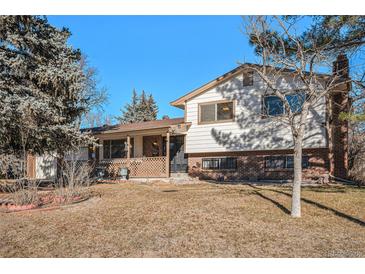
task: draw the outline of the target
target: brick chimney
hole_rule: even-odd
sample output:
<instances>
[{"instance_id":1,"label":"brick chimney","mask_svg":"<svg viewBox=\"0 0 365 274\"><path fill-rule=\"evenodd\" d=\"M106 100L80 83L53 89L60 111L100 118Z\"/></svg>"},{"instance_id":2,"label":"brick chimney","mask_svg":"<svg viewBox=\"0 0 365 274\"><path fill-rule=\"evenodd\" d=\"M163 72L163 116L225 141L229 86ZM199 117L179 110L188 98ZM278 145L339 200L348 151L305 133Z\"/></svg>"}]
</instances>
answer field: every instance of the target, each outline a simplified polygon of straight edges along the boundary
<instances>
[{"instance_id":1,"label":"brick chimney","mask_svg":"<svg viewBox=\"0 0 365 274\"><path fill-rule=\"evenodd\" d=\"M348 121L344 121L339 118L340 112L349 112L349 92L351 88L351 83L343 83L330 93L329 108L329 148L329 152L330 174L336 177L345 178L348 176ZM339 76L339 82L343 82L347 79L349 79L349 61L346 55L340 53L334 63L333 61L333 76Z\"/></svg>"}]
</instances>

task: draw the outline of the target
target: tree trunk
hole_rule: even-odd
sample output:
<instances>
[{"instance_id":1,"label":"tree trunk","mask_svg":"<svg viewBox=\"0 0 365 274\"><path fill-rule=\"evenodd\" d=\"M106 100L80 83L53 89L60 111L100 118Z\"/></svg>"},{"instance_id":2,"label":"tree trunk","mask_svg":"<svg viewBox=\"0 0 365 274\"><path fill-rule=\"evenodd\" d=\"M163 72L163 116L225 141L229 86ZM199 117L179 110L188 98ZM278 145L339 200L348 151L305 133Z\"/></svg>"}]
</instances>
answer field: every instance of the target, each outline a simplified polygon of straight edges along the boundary
<instances>
[{"instance_id":1,"label":"tree trunk","mask_svg":"<svg viewBox=\"0 0 365 274\"><path fill-rule=\"evenodd\" d=\"M305 130L305 126L309 110L309 103L305 102L302 108L302 112L300 116L300 123L298 129L297 134L295 134L293 139L294 141L294 177L293 182L292 199L291 216L297 218L301 217L301 194L302 172L302 151L304 134Z\"/></svg>"},{"instance_id":2,"label":"tree trunk","mask_svg":"<svg viewBox=\"0 0 365 274\"><path fill-rule=\"evenodd\" d=\"M330 94L328 94L326 100L327 100L326 105L326 110L327 112L325 125L326 129L328 151L329 171L329 175L333 175L334 173L334 155L333 138L333 134L331 126L333 117L332 116L332 112L333 108L332 104L332 99ZM329 176L329 180L331 180L331 176Z\"/></svg>"},{"instance_id":3,"label":"tree trunk","mask_svg":"<svg viewBox=\"0 0 365 274\"><path fill-rule=\"evenodd\" d=\"M294 175L293 184L292 197L291 216L294 217L301 217L301 192L302 170L302 141L303 137L298 137L295 139L294 154Z\"/></svg>"},{"instance_id":4,"label":"tree trunk","mask_svg":"<svg viewBox=\"0 0 365 274\"><path fill-rule=\"evenodd\" d=\"M57 160L56 179L56 183L60 185L63 185L64 183L64 177L65 159L64 155L61 151L61 153L58 153Z\"/></svg>"},{"instance_id":5,"label":"tree trunk","mask_svg":"<svg viewBox=\"0 0 365 274\"><path fill-rule=\"evenodd\" d=\"M28 169L27 160L27 154L25 142L22 136L22 142L23 158L23 178L26 178L28 174L27 173Z\"/></svg>"}]
</instances>

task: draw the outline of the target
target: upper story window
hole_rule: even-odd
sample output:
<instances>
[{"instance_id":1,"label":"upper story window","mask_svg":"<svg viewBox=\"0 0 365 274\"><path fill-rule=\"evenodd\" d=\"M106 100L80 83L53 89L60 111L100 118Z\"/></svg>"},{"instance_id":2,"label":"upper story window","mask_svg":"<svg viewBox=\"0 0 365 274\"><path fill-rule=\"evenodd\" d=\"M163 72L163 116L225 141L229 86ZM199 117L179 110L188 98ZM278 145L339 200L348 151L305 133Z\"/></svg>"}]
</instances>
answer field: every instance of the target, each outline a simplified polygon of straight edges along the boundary
<instances>
[{"instance_id":1,"label":"upper story window","mask_svg":"<svg viewBox=\"0 0 365 274\"><path fill-rule=\"evenodd\" d=\"M286 98L288 102L292 112L301 112L302 110L302 106L304 102L306 99L306 94L303 92L299 93L287 95L286 94Z\"/></svg>"},{"instance_id":2,"label":"upper story window","mask_svg":"<svg viewBox=\"0 0 365 274\"><path fill-rule=\"evenodd\" d=\"M268 115L269 116L279 116L284 114L284 105L280 98L276 96L265 96L264 99L264 114Z\"/></svg>"},{"instance_id":3,"label":"upper story window","mask_svg":"<svg viewBox=\"0 0 365 274\"><path fill-rule=\"evenodd\" d=\"M205 104L200 104L199 107L199 122L200 124L209 123L226 122L233 121L234 117L234 105L233 101L228 101L230 102L218 102Z\"/></svg>"},{"instance_id":4,"label":"upper story window","mask_svg":"<svg viewBox=\"0 0 365 274\"><path fill-rule=\"evenodd\" d=\"M263 114L270 116L279 116L284 114L285 112L284 102L278 97L273 95L269 95L264 97ZM288 103L290 107L292 112L297 113L295 112L299 112L302 110L302 106L306 98L306 96L304 92L301 93L289 94L285 96Z\"/></svg>"},{"instance_id":5,"label":"upper story window","mask_svg":"<svg viewBox=\"0 0 365 274\"><path fill-rule=\"evenodd\" d=\"M253 86L253 78L254 74L253 71L248 71L243 73L243 86Z\"/></svg>"}]
</instances>

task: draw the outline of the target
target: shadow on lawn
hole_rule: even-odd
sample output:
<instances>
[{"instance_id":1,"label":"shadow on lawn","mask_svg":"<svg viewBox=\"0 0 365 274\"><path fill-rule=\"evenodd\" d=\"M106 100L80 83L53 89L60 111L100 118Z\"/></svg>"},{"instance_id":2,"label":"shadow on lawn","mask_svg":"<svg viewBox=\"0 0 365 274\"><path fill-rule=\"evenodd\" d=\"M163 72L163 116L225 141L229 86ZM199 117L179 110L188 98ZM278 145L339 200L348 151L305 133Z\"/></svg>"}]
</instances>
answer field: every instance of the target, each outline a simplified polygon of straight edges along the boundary
<instances>
[{"instance_id":1,"label":"shadow on lawn","mask_svg":"<svg viewBox=\"0 0 365 274\"><path fill-rule=\"evenodd\" d=\"M252 192L254 193L252 194L254 194L261 197L262 198L271 202L284 212L284 213L289 214L290 214L290 210L283 205L273 199L269 198L269 197L264 195L258 191L256 190Z\"/></svg>"},{"instance_id":2,"label":"shadow on lawn","mask_svg":"<svg viewBox=\"0 0 365 274\"><path fill-rule=\"evenodd\" d=\"M333 213L338 216L348 220L361 226L365 226L365 222L361 220L344 213L332 208L314 201L310 200L306 198L301 198L301 200L307 203L315 206L321 209L329 211ZM270 201L279 208L286 214L290 214L290 211L284 206L278 202L266 196L259 192L260 190L269 191L285 195L291 198L291 194L287 193L286 192L273 189L267 189L269 188L262 189L259 187L250 184L249 186L255 189L255 194L265 199Z\"/></svg>"}]
</instances>

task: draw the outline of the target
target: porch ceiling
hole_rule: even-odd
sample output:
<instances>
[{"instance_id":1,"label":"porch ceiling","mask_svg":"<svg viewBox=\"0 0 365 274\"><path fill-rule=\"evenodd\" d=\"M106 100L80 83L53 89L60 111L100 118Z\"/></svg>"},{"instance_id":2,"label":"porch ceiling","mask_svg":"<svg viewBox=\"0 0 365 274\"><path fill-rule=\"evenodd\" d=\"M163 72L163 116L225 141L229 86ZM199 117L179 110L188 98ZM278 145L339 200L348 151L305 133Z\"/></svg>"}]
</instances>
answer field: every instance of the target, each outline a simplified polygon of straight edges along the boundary
<instances>
[{"instance_id":1,"label":"porch ceiling","mask_svg":"<svg viewBox=\"0 0 365 274\"><path fill-rule=\"evenodd\" d=\"M160 135L165 136L169 129L169 127L165 127L165 128L152 129L148 129L131 131L126 131L118 132L120 131L110 132L105 132L93 135L97 138L100 139L105 139L113 137L123 137L132 136L130 137L137 136L141 136Z\"/></svg>"}]
</instances>

